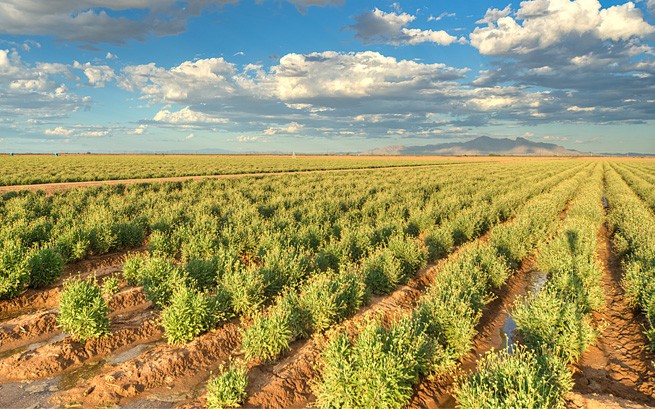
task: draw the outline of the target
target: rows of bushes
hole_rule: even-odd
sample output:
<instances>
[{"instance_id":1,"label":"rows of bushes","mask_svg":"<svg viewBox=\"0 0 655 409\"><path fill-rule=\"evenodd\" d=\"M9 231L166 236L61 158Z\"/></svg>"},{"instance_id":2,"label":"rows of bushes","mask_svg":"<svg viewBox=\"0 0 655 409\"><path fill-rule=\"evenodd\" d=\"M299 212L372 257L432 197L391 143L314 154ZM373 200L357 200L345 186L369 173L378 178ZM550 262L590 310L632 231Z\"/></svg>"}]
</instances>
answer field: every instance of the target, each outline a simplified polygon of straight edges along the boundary
<instances>
[{"instance_id":1,"label":"rows of bushes","mask_svg":"<svg viewBox=\"0 0 655 409\"><path fill-rule=\"evenodd\" d=\"M453 167L368 172L364 173L290 176L233 180L104 187L74 190L52 196L27 192L7 194L0 204L0 298L12 298L28 285L35 287L49 284L60 275L62 264L89 256L141 246L147 239L154 253L186 261L212 259L222 248L229 248L244 259L256 262L267 243L260 243L258 238L265 237L270 247L292 245L313 253L332 237L348 236L353 252L361 251L367 240L382 242L394 232L412 234L468 205L466 198L480 189L490 186L494 176L507 180L511 174L508 166L490 164L482 166L470 176L471 186L458 185L460 173ZM556 171L545 166L540 169L517 167L519 174ZM408 185L397 185L391 176L410 181ZM323 262L334 264L328 248ZM352 226L367 226L368 231L359 231Z\"/></svg>"},{"instance_id":2,"label":"rows of bushes","mask_svg":"<svg viewBox=\"0 0 655 409\"><path fill-rule=\"evenodd\" d=\"M321 379L315 390L320 407L403 407L412 395L412 388L422 374L440 375L450 372L460 358L470 350L483 307L493 298L493 291L504 284L514 268L555 228L559 212L574 194L576 188L590 171L577 171L537 187L533 186L522 191L523 203L532 187L533 194L551 191L537 195L522 206L516 202L517 214L512 222L494 229L487 243L471 246L444 266L412 312L391 323L376 321L369 323L352 339L345 334L337 335L329 344L322 356L320 367Z\"/></svg>"},{"instance_id":3,"label":"rows of bushes","mask_svg":"<svg viewBox=\"0 0 655 409\"><path fill-rule=\"evenodd\" d=\"M613 169L609 169L606 173L607 191L607 199L609 203L609 221L613 230L615 246L623 263L624 276L622 283L627 299L633 306L642 310L646 316L649 326L646 333L651 343L651 347L655 350L655 217L652 211Z\"/></svg>"},{"instance_id":4,"label":"rows of bushes","mask_svg":"<svg viewBox=\"0 0 655 409\"><path fill-rule=\"evenodd\" d=\"M612 164L613 169L626 181L637 195L655 212L655 177L651 177L643 172L614 164Z\"/></svg>"},{"instance_id":5,"label":"rows of bushes","mask_svg":"<svg viewBox=\"0 0 655 409\"><path fill-rule=\"evenodd\" d=\"M591 320L591 313L605 306L601 283L602 269L596 255L598 230L605 219L601 200L603 192L602 167L598 164L590 179L582 185L571 205L568 215L557 235L540 249L536 262L536 268L548 274L548 281L541 290L518 300L511 314L517 325L519 346L489 353L478 365L478 371L471 375L458 386L455 395L461 408L473 408L524 407L529 408L565 408L564 396L573 388L572 374L567 366L577 361L580 356L594 341L597 335Z\"/></svg>"},{"instance_id":6,"label":"rows of bushes","mask_svg":"<svg viewBox=\"0 0 655 409\"><path fill-rule=\"evenodd\" d=\"M12 157L1 155L0 160L0 186L47 183L166 177L206 175L218 175L252 173L289 172L308 170L348 169L371 168L397 166L415 166L459 163L455 160L445 160L437 158L365 157L299 156L294 160L287 156L202 155L65 155L56 157L47 155L16 155Z\"/></svg>"}]
</instances>

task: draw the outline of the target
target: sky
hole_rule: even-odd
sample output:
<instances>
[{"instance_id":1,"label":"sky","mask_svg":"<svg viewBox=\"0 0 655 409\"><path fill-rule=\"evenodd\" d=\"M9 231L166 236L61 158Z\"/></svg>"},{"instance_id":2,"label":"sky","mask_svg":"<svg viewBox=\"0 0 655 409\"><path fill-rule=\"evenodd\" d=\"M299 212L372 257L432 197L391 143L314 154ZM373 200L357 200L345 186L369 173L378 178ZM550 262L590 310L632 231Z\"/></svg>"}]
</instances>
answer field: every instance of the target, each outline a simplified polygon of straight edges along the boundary
<instances>
[{"instance_id":1,"label":"sky","mask_svg":"<svg viewBox=\"0 0 655 409\"><path fill-rule=\"evenodd\" d=\"M356 152L392 145L420 145L466 141L480 136L524 138L537 142L549 142L586 152L655 153L655 0L633 2L584 0L475 1L253 0L5 0L0 3L0 152L290 152L303 153Z\"/></svg>"}]
</instances>

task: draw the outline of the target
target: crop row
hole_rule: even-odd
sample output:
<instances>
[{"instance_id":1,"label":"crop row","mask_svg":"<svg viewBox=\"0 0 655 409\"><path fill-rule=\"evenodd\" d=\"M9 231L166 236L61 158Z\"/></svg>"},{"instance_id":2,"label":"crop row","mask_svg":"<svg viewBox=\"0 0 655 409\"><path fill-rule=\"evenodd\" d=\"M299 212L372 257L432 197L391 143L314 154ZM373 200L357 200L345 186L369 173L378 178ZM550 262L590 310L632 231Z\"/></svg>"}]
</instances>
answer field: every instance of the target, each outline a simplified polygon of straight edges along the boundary
<instances>
[{"instance_id":1,"label":"crop row","mask_svg":"<svg viewBox=\"0 0 655 409\"><path fill-rule=\"evenodd\" d=\"M0 156L0 186L46 183L68 182L185 176L217 175L252 173L288 172L313 170L353 169L398 166L411 166L450 163L457 163L457 160L446 160L439 158L368 157L362 156L356 157L300 156L294 159L288 156L275 156L183 155L66 155L57 157L42 155L19 155L14 157Z\"/></svg>"},{"instance_id":2,"label":"crop row","mask_svg":"<svg viewBox=\"0 0 655 409\"><path fill-rule=\"evenodd\" d=\"M327 346L322 356L320 367L321 379L315 391L320 407L403 407L412 395L413 387L421 375L443 375L450 372L471 348L482 309L493 299L493 291L503 285L520 263L536 246L544 236L548 236L555 228L558 215L574 194L577 187L588 174L589 170L583 170L567 177L550 190L527 201L523 192L523 205L512 221L493 230L487 242L469 247L445 265L412 311L389 323L374 321L365 325L359 334L352 338L346 333L337 334Z\"/></svg>"},{"instance_id":3,"label":"crop row","mask_svg":"<svg viewBox=\"0 0 655 409\"><path fill-rule=\"evenodd\" d=\"M649 324L646 334L655 349L655 217L652 211L628 185L614 169L609 169L606 173L607 193L607 198L610 207L609 220L614 231L614 242L619 253L623 260L624 277L622 281L626 296L632 305L641 309L645 314Z\"/></svg>"},{"instance_id":4,"label":"crop row","mask_svg":"<svg viewBox=\"0 0 655 409\"><path fill-rule=\"evenodd\" d=\"M537 268L547 274L548 280L542 289L518 301L511 314L517 325L519 346L514 345L498 352L488 353L478 364L478 371L473 374L456 389L458 404L463 408L531 407L565 408L565 396L573 387L572 376L567 365L576 362L580 356L594 341L597 335L591 320L591 313L604 307L604 298L600 281L602 270L596 256L597 234L605 218L601 200L603 195L602 168L598 163L589 180L582 185L571 205L562 227L553 239L541 248L536 261Z\"/></svg>"},{"instance_id":5,"label":"crop row","mask_svg":"<svg viewBox=\"0 0 655 409\"><path fill-rule=\"evenodd\" d=\"M647 180L642 174L638 174L638 171L619 166L614 165L613 168L626 182L639 197L655 212L655 186L652 182Z\"/></svg>"},{"instance_id":6,"label":"crop row","mask_svg":"<svg viewBox=\"0 0 655 409\"><path fill-rule=\"evenodd\" d=\"M383 171L364 175L353 182L351 175L307 175L231 181L214 181L109 187L75 190L52 196L27 192L11 195L0 203L0 282L0 298L9 298L16 295L27 285L38 287L51 283L60 275L65 262L117 250L134 248L142 245L146 239L154 252L188 261L195 259L209 259L229 248L230 252L225 257L240 258L242 264L257 264L264 255L254 254L256 250L293 246L313 251L330 236L337 236L354 242L351 251L359 251L356 235L350 227L355 223L367 223L371 234L381 241L400 229L407 228L409 234L423 224L436 221L463 206L461 198L473 194L483 184L491 184L491 176L503 170L503 166L482 167L472 178L469 186L457 185L458 177L456 169L431 170L399 170L391 171L395 177L404 178L412 182L410 186L395 187ZM524 166L523 171L533 171Z\"/></svg>"}]
</instances>

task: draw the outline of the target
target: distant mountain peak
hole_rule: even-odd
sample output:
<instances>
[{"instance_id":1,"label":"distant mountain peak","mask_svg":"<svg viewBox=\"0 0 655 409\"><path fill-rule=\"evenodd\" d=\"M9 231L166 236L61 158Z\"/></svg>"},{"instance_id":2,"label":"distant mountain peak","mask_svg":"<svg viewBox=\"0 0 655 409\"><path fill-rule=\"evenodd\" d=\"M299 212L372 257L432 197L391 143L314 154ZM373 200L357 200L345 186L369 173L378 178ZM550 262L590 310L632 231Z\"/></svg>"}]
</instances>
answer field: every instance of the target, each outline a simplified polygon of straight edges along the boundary
<instances>
[{"instance_id":1,"label":"distant mountain peak","mask_svg":"<svg viewBox=\"0 0 655 409\"><path fill-rule=\"evenodd\" d=\"M464 142L456 142L426 145L422 146L409 146L397 145L380 148L365 152L362 154L379 155L443 155L447 156L454 155L488 155L492 154L499 155L530 156L576 156L587 155L590 153L584 153L576 150L572 150L552 143L534 142L522 137L517 137L516 139L502 138L494 138L486 136L481 136L472 140Z\"/></svg>"}]
</instances>

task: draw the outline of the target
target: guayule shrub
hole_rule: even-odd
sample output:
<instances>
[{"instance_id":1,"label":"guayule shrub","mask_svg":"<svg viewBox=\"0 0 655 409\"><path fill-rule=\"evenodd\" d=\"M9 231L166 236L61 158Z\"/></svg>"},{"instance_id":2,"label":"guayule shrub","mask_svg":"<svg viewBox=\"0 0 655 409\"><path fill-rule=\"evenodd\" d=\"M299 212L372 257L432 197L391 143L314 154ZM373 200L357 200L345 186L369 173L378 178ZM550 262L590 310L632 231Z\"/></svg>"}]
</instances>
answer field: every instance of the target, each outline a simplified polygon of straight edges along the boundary
<instances>
[{"instance_id":1,"label":"guayule shrub","mask_svg":"<svg viewBox=\"0 0 655 409\"><path fill-rule=\"evenodd\" d=\"M301 336L308 336L309 317L303 307L297 293L291 292L277 299L276 303L266 314L262 313L256 315L253 320L253 324L244 331L243 338L243 348L245 352L246 359L256 358L264 360L273 358L289 348L289 343Z\"/></svg>"},{"instance_id":2,"label":"guayule shrub","mask_svg":"<svg viewBox=\"0 0 655 409\"><path fill-rule=\"evenodd\" d=\"M355 342L351 341L345 333L339 334L329 342L322 355L319 363L323 382L317 385L315 391L318 406L323 408L348 407L403 408L413 394L412 384L417 381L420 374L426 373L429 365L431 342L416 322L407 318L403 318L388 329L376 322L368 323Z\"/></svg>"},{"instance_id":3,"label":"guayule shrub","mask_svg":"<svg viewBox=\"0 0 655 409\"><path fill-rule=\"evenodd\" d=\"M117 277L113 276L105 279L101 287L101 291L106 300L110 300L112 296L116 294L119 290L119 281Z\"/></svg>"},{"instance_id":4,"label":"guayule shrub","mask_svg":"<svg viewBox=\"0 0 655 409\"><path fill-rule=\"evenodd\" d=\"M400 260L397 259L388 248L383 248L366 258L362 263L361 272L367 287L373 294L385 294L389 292L397 286L401 282L403 277Z\"/></svg>"},{"instance_id":5,"label":"guayule shrub","mask_svg":"<svg viewBox=\"0 0 655 409\"><path fill-rule=\"evenodd\" d=\"M60 296L59 307L59 315L58 322L60 327L82 343L90 338L95 338L109 333L109 320L108 316L109 310L103 297L102 292L95 280L88 279L86 280L74 279L66 282Z\"/></svg>"},{"instance_id":6,"label":"guayule shrub","mask_svg":"<svg viewBox=\"0 0 655 409\"><path fill-rule=\"evenodd\" d=\"M0 252L0 299L5 299L14 297L20 293L30 281L30 276L26 250L18 241L10 240L3 243Z\"/></svg>"},{"instance_id":7,"label":"guayule shrub","mask_svg":"<svg viewBox=\"0 0 655 409\"><path fill-rule=\"evenodd\" d=\"M341 321L358 310L365 298L366 292L365 284L359 275L353 272L343 272L339 274L331 272L327 272L313 277L304 285L300 296L303 310L305 309L310 318L310 324L312 332L318 332L326 330L332 325Z\"/></svg>"},{"instance_id":8,"label":"guayule shrub","mask_svg":"<svg viewBox=\"0 0 655 409\"><path fill-rule=\"evenodd\" d=\"M219 368L219 374L208 381L207 386L207 405L208 409L221 409L231 407L237 407L246 397L246 389L248 384L247 367L243 361L230 364L227 368L222 364Z\"/></svg>"},{"instance_id":9,"label":"guayule shrub","mask_svg":"<svg viewBox=\"0 0 655 409\"><path fill-rule=\"evenodd\" d=\"M196 283L201 290L208 289L214 286L217 282L218 268L218 260L212 260L192 259L187 262L185 269L186 272Z\"/></svg>"},{"instance_id":10,"label":"guayule shrub","mask_svg":"<svg viewBox=\"0 0 655 409\"><path fill-rule=\"evenodd\" d=\"M237 313L249 315L258 310L265 300L265 286L264 277L257 268L249 268L241 271L231 271L225 275L221 281L230 295L233 310Z\"/></svg>"},{"instance_id":11,"label":"guayule shrub","mask_svg":"<svg viewBox=\"0 0 655 409\"><path fill-rule=\"evenodd\" d=\"M565 363L550 355L539 355L523 347L518 346L511 354L506 350L488 353L478 363L478 371L473 374L454 390L459 407L466 409L527 408L547 408L560 409L565 407L564 395L572 388L573 383L571 375Z\"/></svg>"},{"instance_id":12,"label":"guayule shrub","mask_svg":"<svg viewBox=\"0 0 655 409\"><path fill-rule=\"evenodd\" d=\"M152 257L144 259L137 256L126 260L123 267L123 274L127 281L133 284L139 285L144 287L144 292L148 300L153 302L159 309L163 308L168 304L173 293L178 286L190 284L196 285L193 281L189 279L188 275L166 259L158 257Z\"/></svg>"},{"instance_id":13,"label":"guayule shrub","mask_svg":"<svg viewBox=\"0 0 655 409\"><path fill-rule=\"evenodd\" d=\"M176 288L170 300L170 304L162 310L162 322L167 340L172 344L182 344L191 340L214 327L218 322L226 320L230 316L229 309L229 299L225 291L220 288L215 296L208 293L203 293L183 285Z\"/></svg>"},{"instance_id":14,"label":"guayule shrub","mask_svg":"<svg viewBox=\"0 0 655 409\"><path fill-rule=\"evenodd\" d=\"M62 274L64 262L63 258L54 250L46 248L37 251L29 257L28 265L30 276L30 286L34 288L39 288L51 284Z\"/></svg>"}]
</instances>

